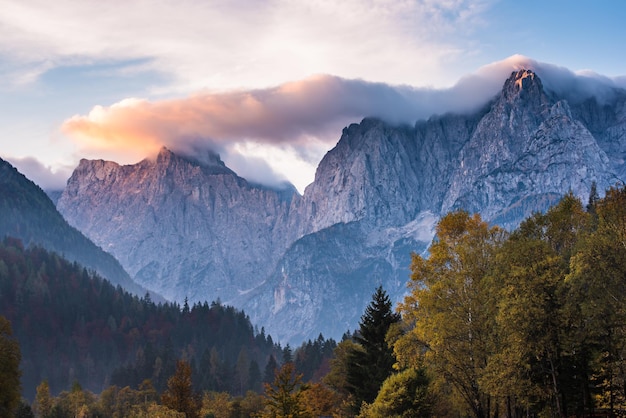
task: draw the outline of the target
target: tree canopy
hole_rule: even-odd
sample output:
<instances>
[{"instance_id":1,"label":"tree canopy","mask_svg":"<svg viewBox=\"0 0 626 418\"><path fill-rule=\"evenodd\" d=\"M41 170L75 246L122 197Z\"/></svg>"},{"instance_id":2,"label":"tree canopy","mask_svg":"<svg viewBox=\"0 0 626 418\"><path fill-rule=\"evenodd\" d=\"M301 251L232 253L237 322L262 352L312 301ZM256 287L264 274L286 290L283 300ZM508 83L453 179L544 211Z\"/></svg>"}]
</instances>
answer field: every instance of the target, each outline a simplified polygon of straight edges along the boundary
<instances>
[{"instance_id":1,"label":"tree canopy","mask_svg":"<svg viewBox=\"0 0 626 418\"><path fill-rule=\"evenodd\" d=\"M626 408L626 307L626 187L611 188L602 199L593 189L587 207L570 193L545 213L532 215L510 234L490 226L478 216L459 211L448 214L439 221L428 258L413 254L410 294L400 306L406 331L394 344L399 367L424 367L431 379L431 387L456 414L470 413L477 418L495 417L504 413L510 417L534 415L555 416L584 415L603 408L613 414Z\"/></svg>"}]
</instances>

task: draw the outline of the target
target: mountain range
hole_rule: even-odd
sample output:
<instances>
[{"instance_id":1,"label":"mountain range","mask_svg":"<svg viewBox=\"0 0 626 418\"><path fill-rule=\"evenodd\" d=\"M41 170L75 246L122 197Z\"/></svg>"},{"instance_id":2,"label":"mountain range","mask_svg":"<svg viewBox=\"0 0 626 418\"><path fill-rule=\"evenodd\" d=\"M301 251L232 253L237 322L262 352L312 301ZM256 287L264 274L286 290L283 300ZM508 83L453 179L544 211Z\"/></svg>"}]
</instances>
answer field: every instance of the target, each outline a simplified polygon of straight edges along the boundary
<instances>
[{"instance_id":1,"label":"mountain range","mask_svg":"<svg viewBox=\"0 0 626 418\"><path fill-rule=\"evenodd\" d=\"M157 156L129 166L101 160L81 160L56 205L68 222L116 258L137 283L174 301L219 300L245 310L254 322L282 341L297 343L321 334L335 338L358 325L359 318L376 287L381 284L396 302L402 298L409 275L410 253L427 251L437 219L456 208L480 213L484 219L511 229L531 213L544 210L569 191L585 200L594 181L600 191L626 178L626 91L615 89L606 97L567 98L545 87L537 73L523 69L512 73L496 96L475 113L437 115L411 125L394 125L371 117L345 128L337 145L324 156L317 169L314 182L301 195L290 185L274 189L242 179L222 162L217 154L186 155L163 148Z\"/></svg>"}]
</instances>

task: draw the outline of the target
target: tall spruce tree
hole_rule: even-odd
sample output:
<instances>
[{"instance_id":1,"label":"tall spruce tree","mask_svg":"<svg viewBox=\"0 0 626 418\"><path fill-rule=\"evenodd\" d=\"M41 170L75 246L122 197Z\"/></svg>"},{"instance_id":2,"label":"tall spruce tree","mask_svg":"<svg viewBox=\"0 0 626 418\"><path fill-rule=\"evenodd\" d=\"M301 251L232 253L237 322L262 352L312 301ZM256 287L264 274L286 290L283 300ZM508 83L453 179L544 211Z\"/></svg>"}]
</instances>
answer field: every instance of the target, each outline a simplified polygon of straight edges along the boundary
<instances>
[{"instance_id":1,"label":"tall spruce tree","mask_svg":"<svg viewBox=\"0 0 626 418\"><path fill-rule=\"evenodd\" d=\"M395 360L392 349L387 344L386 335L391 325L400 321L400 315L393 312L391 300L380 285L376 290L360 321L360 328L354 339L364 350L352 350L348 357L347 377L348 387L355 400L354 406L355 410L359 409L363 401L370 403L375 399L382 384L388 376L392 373Z\"/></svg>"}]
</instances>

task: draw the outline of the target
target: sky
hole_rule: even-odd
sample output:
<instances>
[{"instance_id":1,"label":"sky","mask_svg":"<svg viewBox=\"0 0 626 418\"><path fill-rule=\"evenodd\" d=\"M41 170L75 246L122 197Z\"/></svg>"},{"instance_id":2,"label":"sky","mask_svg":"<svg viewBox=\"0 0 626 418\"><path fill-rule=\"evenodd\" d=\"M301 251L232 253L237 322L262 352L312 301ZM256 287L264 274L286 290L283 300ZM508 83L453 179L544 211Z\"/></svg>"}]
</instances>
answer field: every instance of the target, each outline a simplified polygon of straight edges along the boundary
<instances>
[{"instance_id":1,"label":"sky","mask_svg":"<svg viewBox=\"0 0 626 418\"><path fill-rule=\"evenodd\" d=\"M228 166L245 178L272 186L288 179L303 193L323 155L338 142L343 127L372 115L396 124L411 124L437 113L473 111L495 95L513 69L534 68L547 86L570 95L601 95L609 87L626 87L626 59L622 53L626 35L626 2L615 0L475 0L330 0L308 1L286 0L96 0L0 0L0 155L45 189L61 189L81 158L105 159L128 165L154 156L162 146L187 155L216 150Z\"/></svg>"}]
</instances>

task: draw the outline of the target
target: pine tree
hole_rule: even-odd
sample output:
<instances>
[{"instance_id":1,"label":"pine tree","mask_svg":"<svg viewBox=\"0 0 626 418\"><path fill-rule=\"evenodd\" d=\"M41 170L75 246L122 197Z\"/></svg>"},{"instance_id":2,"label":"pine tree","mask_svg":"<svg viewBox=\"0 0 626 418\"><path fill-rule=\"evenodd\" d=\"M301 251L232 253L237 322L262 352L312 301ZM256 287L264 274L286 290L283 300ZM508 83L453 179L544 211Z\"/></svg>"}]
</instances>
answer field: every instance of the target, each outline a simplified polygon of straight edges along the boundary
<instances>
[{"instance_id":1,"label":"pine tree","mask_svg":"<svg viewBox=\"0 0 626 418\"><path fill-rule=\"evenodd\" d=\"M380 387L385 380L393 372L393 365L395 361L392 348L387 345L386 335L391 325L400 321L400 316L392 311L392 304L388 296L380 285L373 294L372 300L366 309L364 314L361 318L359 331L354 338L357 344L361 346L364 350L354 350L349 354L347 369L347 381L349 390L355 399L355 412L363 401L370 403L374 400Z\"/></svg>"},{"instance_id":2,"label":"pine tree","mask_svg":"<svg viewBox=\"0 0 626 418\"><path fill-rule=\"evenodd\" d=\"M263 382L266 383L272 382L274 378L275 374L275 372L278 367L276 360L273 355L270 355L268 362L265 368Z\"/></svg>"},{"instance_id":3,"label":"pine tree","mask_svg":"<svg viewBox=\"0 0 626 418\"><path fill-rule=\"evenodd\" d=\"M597 190L597 185L596 181L593 181L591 185L590 190L587 207L586 206L587 212L588 212L595 215L595 211L597 203L599 199L599 196Z\"/></svg>"},{"instance_id":4,"label":"pine tree","mask_svg":"<svg viewBox=\"0 0 626 418\"><path fill-rule=\"evenodd\" d=\"M289 344L287 344L283 350L282 353L283 358L282 361L283 364L289 363L293 361L293 353L291 348Z\"/></svg>"}]
</instances>

